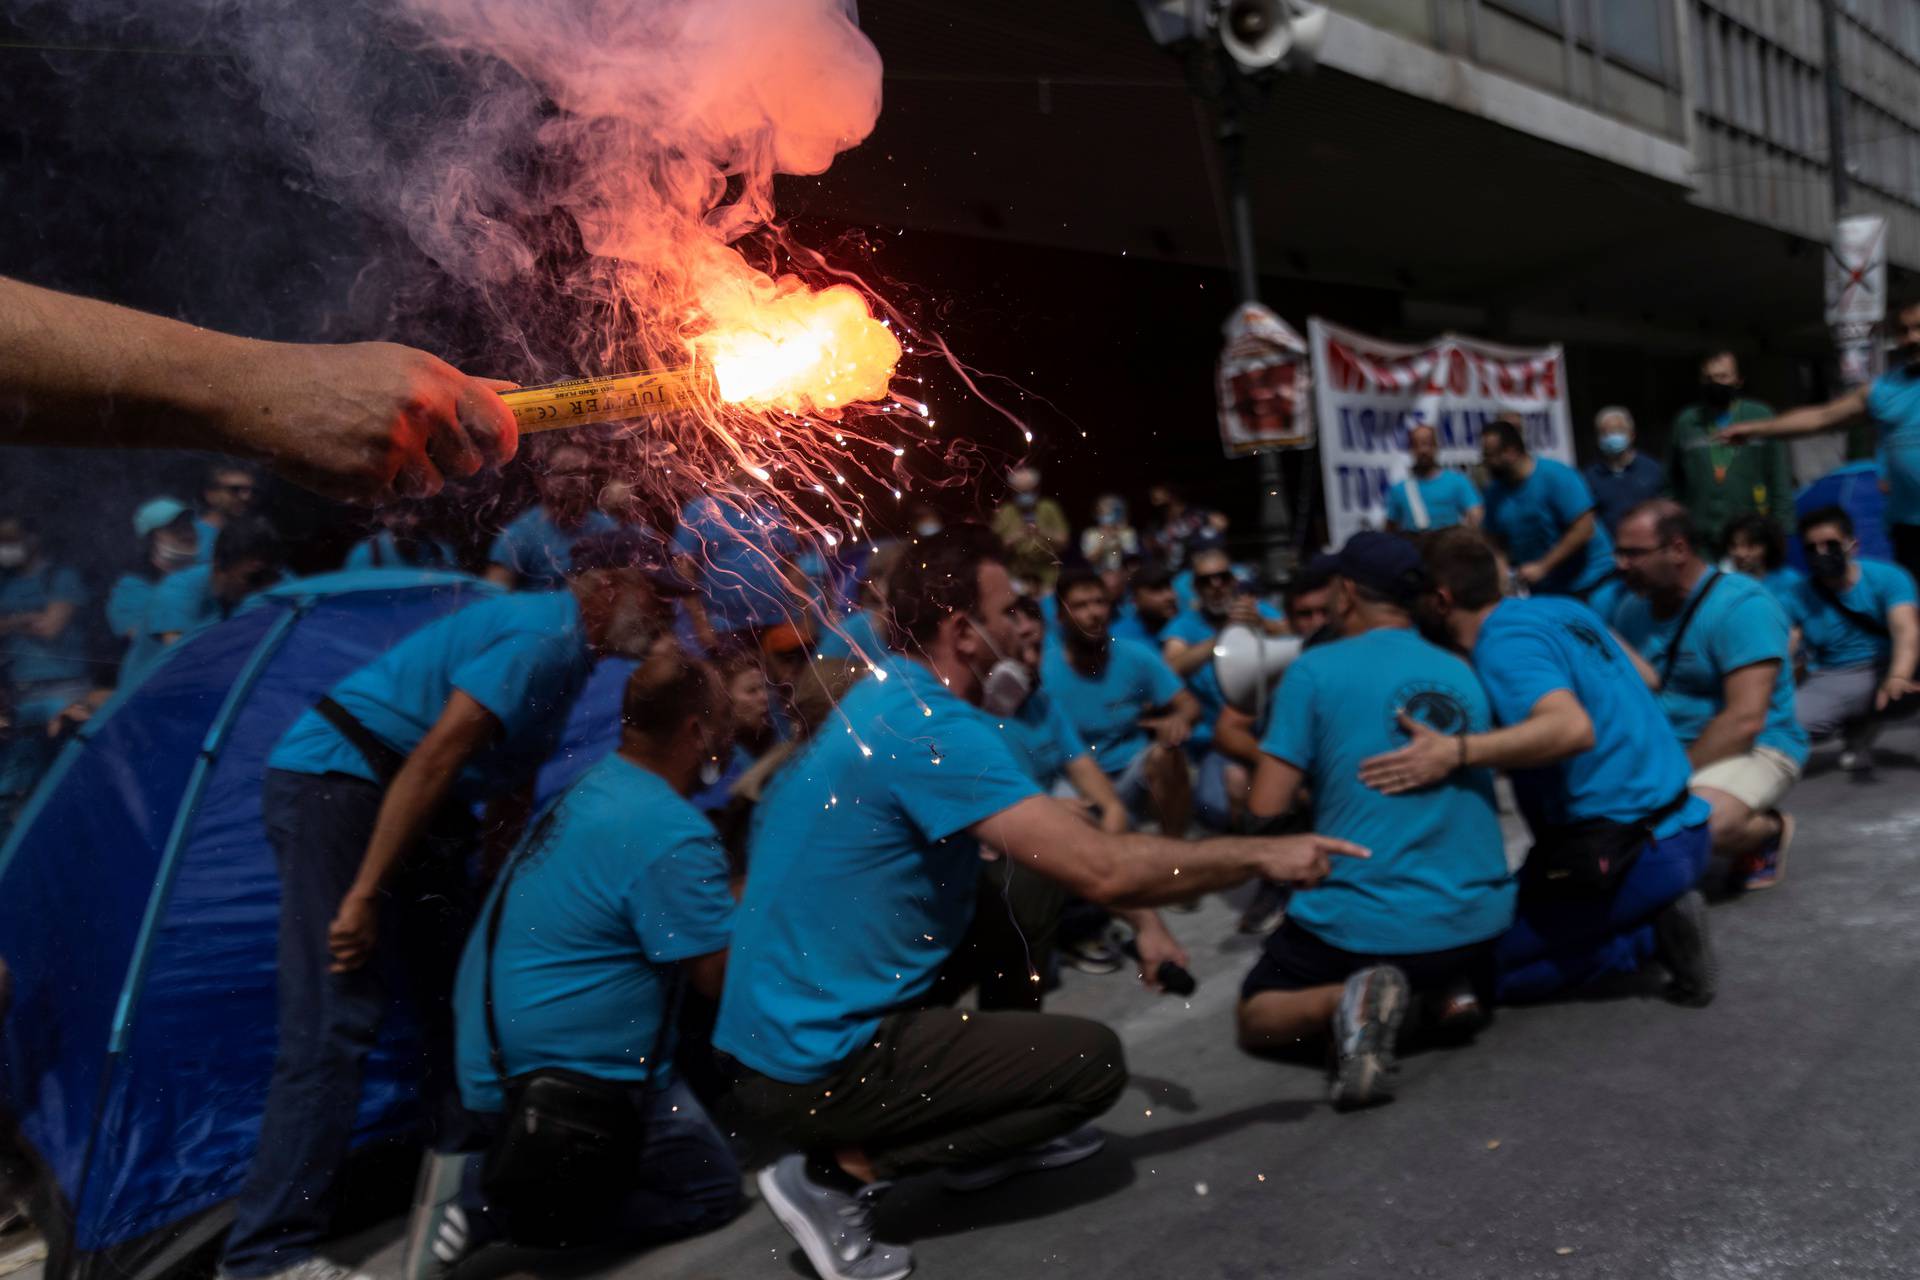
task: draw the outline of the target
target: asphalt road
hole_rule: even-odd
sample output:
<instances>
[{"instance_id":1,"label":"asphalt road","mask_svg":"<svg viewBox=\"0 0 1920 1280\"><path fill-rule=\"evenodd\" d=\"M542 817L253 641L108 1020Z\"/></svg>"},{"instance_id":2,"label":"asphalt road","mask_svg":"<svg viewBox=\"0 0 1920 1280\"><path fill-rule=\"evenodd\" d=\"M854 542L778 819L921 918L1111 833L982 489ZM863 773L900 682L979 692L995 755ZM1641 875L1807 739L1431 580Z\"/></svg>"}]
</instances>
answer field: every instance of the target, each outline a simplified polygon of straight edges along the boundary
<instances>
[{"instance_id":1,"label":"asphalt road","mask_svg":"<svg viewBox=\"0 0 1920 1280\"><path fill-rule=\"evenodd\" d=\"M967 1198L920 1178L896 1186L881 1211L886 1234L914 1245L922 1278L1173 1277L1196 1280L1334 1277L1674 1278L1920 1277L1920 1017L1920 730L1897 730L1882 739L1881 768L1869 783L1817 770L1789 799L1801 828L1781 887L1716 906L1711 917L1725 975L1720 999L1706 1011L1674 1008L1647 989L1501 1013L1473 1045L1408 1057L1397 1102L1363 1114L1334 1114L1314 1068L1249 1058L1232 1044L1230 1008L1256 941L1232 934L1236 895L1170 919L1192 953L1202 986L1190 1001L1146 995L1125 978L1070 975L1050 1007L1103 1018L1123 1033L1134 1084L1102 1124L1111 1138L1104 1153L1072 1169L1026 1176ZM472 1260L460 1280L498 1280L506 1276L786 1280L812 1271L760 1203L720 1233L637 1256L560 1257L499 1249ZM377 1274L397 1275L398 1223L362 1239L356 1251Z\"/></svg>"}]
</instances>

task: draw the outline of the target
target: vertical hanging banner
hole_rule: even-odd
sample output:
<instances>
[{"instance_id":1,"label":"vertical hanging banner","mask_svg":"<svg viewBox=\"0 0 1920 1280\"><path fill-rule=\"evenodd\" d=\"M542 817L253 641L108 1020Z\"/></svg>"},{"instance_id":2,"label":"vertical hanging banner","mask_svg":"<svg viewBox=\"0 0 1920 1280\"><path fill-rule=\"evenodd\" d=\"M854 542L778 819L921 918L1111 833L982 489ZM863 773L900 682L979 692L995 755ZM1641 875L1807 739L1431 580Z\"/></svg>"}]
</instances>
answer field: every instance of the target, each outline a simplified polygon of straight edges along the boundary
<instances>
[{"instance_id":1,"label":"vertical hanging banner","mask_svg":"<svg viewBox=\"0 0 1920 1280\"><path fill-rule=\"evenodd\" d=\"M1506 412L1519 416L1532 454L1574 463L1562 346L1517 349L1450 334L1419 345L1390 344L1316 319L1309 320L1309 337L1330 546L1339 547L1356 531L1382 525L1387 489L1408 474L1407 431L1416 424L1432 425L1439 435L1441 466L1463 471L1478 464L1481 426Z\"/></svg>"},{"instance_id":2,"label":"vertical hanging banner","mask_svg":"<svg viewBox=\"0 0 1920 1280\"><path fill-rule=\"evenodd\" d=\"M1279 315L1259 303L1246 303L1238 307L1223 327L1226 340L1216 371L1216 394L1223 447L1228 458L1241 457L1271 449L1305 448L1313 443L1310 407L1307 345Z\"/></svg>"},{"instance_id":3,"label":"vertical hanging banner","mask_svg":"<svg viewBox=\"0 0 1920 1280\"><path fill-rule=\"evenodd\" d=\"M1841 383L1852 388L1870 381L1880 370L1880 355L1875 342L1876 333L1886 316L1887 220L1880 215L1857 215L1838 219L1826 269L1826 317L1837 348Z\"/></svg>"}]
</instances>

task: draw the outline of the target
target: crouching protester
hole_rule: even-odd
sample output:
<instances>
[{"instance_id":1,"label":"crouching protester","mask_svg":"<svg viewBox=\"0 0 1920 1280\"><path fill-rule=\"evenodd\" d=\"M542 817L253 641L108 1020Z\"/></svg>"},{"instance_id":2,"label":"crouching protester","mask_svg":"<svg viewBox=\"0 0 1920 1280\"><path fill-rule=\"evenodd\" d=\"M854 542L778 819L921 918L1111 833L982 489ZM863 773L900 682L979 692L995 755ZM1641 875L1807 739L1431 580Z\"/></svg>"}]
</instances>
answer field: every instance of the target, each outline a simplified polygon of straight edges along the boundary
<instances>
[{"instance_id":1,"label":"crouching protester","mask_svg":"<svg viewBox=\"0 0 1920 1280\"><path fill-rule=\"evenodd\" d=\"M1319 890L1297 897L1244 982L1237 1017L1241 1044L1252 1050L1278 1049L1332 1032L1330 1100L1342 1110L1387 1101L1394 1097L1397 1042L1415 997L1485 1007L1491 1000L1495 942L1513 920L1515 891L1504 853L1490 774L1485 768L1462 770L1408 794L1382 795L1360 783L1360 762L1403 741L1402 722L1426 724L1435 735L1485 729L1491 720L1486 697L1468 664L1418 635L1409 610L1426 583L1418 550L1393 533L1360 532L1334 558L1329 640L1301 654L1279 682L1250 797L1250 812L1259 820L1287 815L1304 782L1313 788L1316 825L1367 845L1370 859L1336 864Z\"/></svg>"},{"instance_id":2,"label":"crouching protester","mask_svg":"<svg viewBox=\"0 0 1920 1280\"><path fill-rule=\"evenodd\" d=\"M1012 860L1096 902L1132 908L1229 885L1258 874L1310 884L1326 876L1329 854L1359 854L1355 845L1310 835L1188 843L1144 834L1108 835L1067 803L1043 794L979 704L989 672L1017 643L1015 594L997 544L976 527L958 527L921 541L889 580L892 651L840 701L838 729L821 733L768 783L754 816L745 893L736 917L714 1045L737 1063L732 1100L743 1129L797 1149L756 1175L766 1203L824 1279L890 1280L912 1269L910 1249L874 1239L872 1207L891 1178L941 1168L954 1189L978 1189L1025 1171L1063 1166L1096 1153L1103 1140L1085 1125L1117 1101L1129 1078L1118 1038L1109 1028L1084 1019L1026 1011L971 1012L929 1005L930 994L972 922L983 849Z\"/></svg>"},{"instance_id":3,"label":"crouching protester","mask_svg":"<svg viewBox=\"0 0 1920 1280\"><path fill-rule=\"evenodd\" d=\"M690 589L660 564L645 538L616 530L577 543L565 591L482 600L426 626L339 684L290 728L268 758L262 812L281 878L278 1049L253 1164L240 1192L221 1270L228 1277L287 1275L306 1280L341 1280L347 1270L315 1254L330 1225L353 1128L362 1066L393 996L410 996L426 1042L427 1077L423 1087L440 1149L462 1140L465 1126L451 1086L450 992L456 958L470 922L464 876L475 837L471 807L490 797L489 831L516 835L534 773L553 750L595 659L606 654L640 657L672 626L672 596Z\"/></svg>"},{"instance_id":4,"label":"crouching protester","mask_svg":"<svg viewBox=\"0 0 1920 1280\"><path fill-rule=\"evenodd\" d=\"M612 1242L645 1244L711 1229L732 1218L740 1206L740 1174L725 1141L688 1085L674 1074L674 1017L682 989L719 996L733 911L726 856L709 821L685 799L729 724L717 676L703 663L658 651L633 672L624 693L620 748L581 776L541 817L504 867L462 955L454 999L458 1085L477 1137L470 1152L430 1157L407 1238L405 1280L439 1277L488 1243L503 1240L548 1246Z\"/></svg>"},{"instance_id":5,"label":"crouching protester","mask_svg":"<svg viewBox=\"0 0 1920 1280\"><path fill-rule=\"evenodd\" d=\"M1709 806L1687 789L1692 770L1685 752L1630 658L1596 614L1578 601L1548 597L1501 599L1501 565L1492 544L1474 530L1445 530L1426 545L1425 558L1434 589L1422 608L1422 625L1470 656L1502 728L1448 736L1409 719L1407 746L1363 762L1360 775L1371 787L1390 795L1419 791L1462 769L1495 767L1507 769L1535 842L1522 869L1519 914L1496 948L1498 996L1507 1001L1538 1000L1608 977L1635 973L1648 958L1660 958L1671 976L1670 997L1701 1006L1712 1000L1717 980L1702 895L1694 888L1710 858Z\"/></svg>"}]
</instances>

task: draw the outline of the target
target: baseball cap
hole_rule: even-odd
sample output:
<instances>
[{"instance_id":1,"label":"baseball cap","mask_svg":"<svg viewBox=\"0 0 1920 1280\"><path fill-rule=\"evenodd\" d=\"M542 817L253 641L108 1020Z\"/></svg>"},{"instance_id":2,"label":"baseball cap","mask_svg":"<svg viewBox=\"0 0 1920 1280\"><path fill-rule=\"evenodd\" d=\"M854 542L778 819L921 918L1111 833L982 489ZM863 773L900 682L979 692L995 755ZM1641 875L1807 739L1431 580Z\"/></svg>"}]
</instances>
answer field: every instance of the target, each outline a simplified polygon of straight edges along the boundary
<instances>
[{"instance_id":1,"label":"baseball cap","mask_svg":"<svg viewBox=\"0 0 1920 1280\"><path fill-rule=\"evenodd\" d=\"M1393 534L1372 530L1364 530L1352 536L1333 558L1332 572L1398 603L1407 603L1427 588L1428 580L1419 551L1407 540Z\"/></svg>"},{"instance_id":2,"label":"baseball cap","mask_svg":"<svg viewBox=\"0 0 1920 1280\"><path fill-rule=\"evenodd\" d=\"M643 571L656 589L664 594L682 596L694 594L698 587L678 571L666 549L657 537L629 526L584 536L572 545L569 573L577 573L600 569L620 569L635 568Z\"/></svg>"},{"instance_id":3,"label":"baseball cap","mask_svg":"<svg viewBox=\"0 0 1920 1280\"><path fill-rule=\"evenodd\" d=\"M144 538L156 530L167 526L188 512L189 508L181 501L168 497L153 498L140 506L134 514L133 522L137 538Z\"/></svg>"}]
</instances>

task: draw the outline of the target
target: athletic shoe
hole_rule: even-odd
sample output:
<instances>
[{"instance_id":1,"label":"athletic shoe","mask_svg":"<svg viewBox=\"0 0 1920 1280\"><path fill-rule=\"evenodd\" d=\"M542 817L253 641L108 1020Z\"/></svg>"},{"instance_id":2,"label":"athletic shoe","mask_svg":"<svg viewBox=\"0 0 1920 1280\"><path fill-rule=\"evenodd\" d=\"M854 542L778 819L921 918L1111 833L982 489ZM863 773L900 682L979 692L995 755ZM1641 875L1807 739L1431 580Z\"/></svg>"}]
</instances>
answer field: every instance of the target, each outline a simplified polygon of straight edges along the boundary
<instances>
[{"instance_id":1,"label":"athletic shoe","mask_svg":"<svg viewBox=\"0 0 1920 1280\"><path fill-rule=\"evenodd\" d=\"M1392 965L1380 965L1358 971L1348 978L1332 1023L1334 1062L1330 1098L1336 1109L1349 1110L1393 1100L1397 1072L1396 1051L1399 1030L1410 1002L1411 988L1403 972Z\"/></svg>"},{"instance_id":2,"label":"athletic shoe","mask_svg":"<svg viewBox=\"0 0 1920 1280\"><path fill-rule=\"evenodd\" d=\"M1238 921L1237 930L1240 934L1261 935L1269 934L1283 922L1291 894L1291 887L1263 879L1258 885L1254 896Z\"/></svg>"},{"instance_id":3,"label":"athletic shoe","mask_svg":"<svg viewBox=\"0 0 1920 1280\"><path fill-rule=\"evenodd\" d=\"M1445 1043L1461 1043L1471 1039L1490 1022L1491 1016L1469 978L1459 978L1444 990L1432 993L1424 1002L1425 1018L1423 1025L1429 1034Z\"/></svg>"},{"instance_id":4,"label":"athletic shoe","mask_svg":"<svg viewBox=\"0 0 1920 1280\"><path fill-rule=\"evenodd\" d=\"M1783 879L1786 855L1795 834L1795 820L1791 815L1774 811L1780 822L1780 832L1770 843L1742 859L1738 872L1739 888L1744 891L1757 891L1774 887Z\"/></svg>"},{"instance_id":5,"label":"athletic shoe","mask_svg":"<svg viewBox=\"0 0 1920 1280\"><path fill-rule=\"evenodd\" d=\"M756 1182L769 1209L800 1246L822 1280L901 1280L913 1270L912 1252L907 1247L879 1242L873 1236L873 1206L888 1184L874 1183L853 1194L816 1183L807 1176L805 1156L790 1153L756 1173Z\"/></svg>"},{"instance_id":6,"label":"athletic shoe","mask_svg":"<svg viewBox=\"0 0 1920 1280\"><path fill-rule=\"evenodd\" d=\"M1706 900L1698 890L1690 890L1663 910L1654 920L1656 954L1668 970L1671 978L1667 994L1673 1002L1693 1007L1704 1007L1712 1002L1717 992L1718 968L1708 929Z\"/></svg>"},{"instance_id":7,"label":"athletic shoe","mask_svg":"<svg viewBox=\"0 0 1920 1280\"><path fill-rule=\"evenodd\" d=\"M319 1256L313 1256L282 1269L250 1280L374 1280L368 1274ZM216 1273L218 1280L240 1280L223 1269Z\"/></svg>"},{"instance_id":8,"label":"athletic shoe","mask_svg":"<svg viewBox=\"0 0 1920 1280\"><path fill-rule=\"evenodd\" d=\"M1079 1162L1096 1154L1104 1147L1105 1136L1093 1126L1084 1126L1071 1132L994 1161L946 1171L943 1181L949 1191L970 1192L983 1190L1024 1172L1059 1168Z\"/></svg>"},{"instance_id":9,"label":"athletic shoe","mask_svg":"<svg viewBox=\"0 0 1920 1280\"><path fill-rule=\"evenodd\" d=\"M478 1252L488 1241L484 1223L473 1222L459 1200L465 1169L473 1157L465 1153L442 1154L429 1151L423 1158L402 1256L402 1280L442 1280L467 1258Z\"/></svg>"},{"instance_id":10,"label":"athletic shoe","mask_svg":"<svg viewBox=\"0 0 1920 1280\"><path fill-rule=\"evenodd\" d=\"M1085 973L1100 975L1114 973L1123 967L1124 961L1120 953L1101 936L1095 936L1066 943L1057 948L1065 961L1074 968Z\"/></svg>"}]
</instances>

